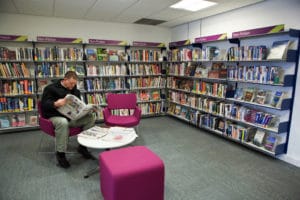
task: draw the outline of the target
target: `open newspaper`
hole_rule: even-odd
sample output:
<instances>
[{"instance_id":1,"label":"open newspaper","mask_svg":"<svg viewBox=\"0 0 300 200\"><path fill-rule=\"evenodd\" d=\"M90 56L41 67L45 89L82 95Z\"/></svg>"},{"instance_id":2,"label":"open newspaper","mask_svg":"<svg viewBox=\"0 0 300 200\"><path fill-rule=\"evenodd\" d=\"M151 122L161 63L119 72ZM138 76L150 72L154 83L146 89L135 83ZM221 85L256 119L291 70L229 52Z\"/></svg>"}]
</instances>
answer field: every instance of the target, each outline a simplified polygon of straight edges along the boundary
<instances>
[{"instance_id":1,"label":"open newspaper","mask_svg":"<svg viewBox=\"0 0 300 200\"><path fill-rule=\"evenodd\" d=\"M57 109L60 113L73 120L75 120L79 119L84 116L94 111L95 110L99 109L97 105L93 104L85 104L82 100L75 96L71 94L67 94L65 98L67 99L67 103L63 106L62 106Z\"/></svg>"},{"instance_id":2,"label":"open newspaper","mask_svg":"<svg viewBox=\"0 0 300 200\"><path fill-rule=\"evenodd\" d=\"M116 127L104 128L106 127L104 127L95 126L80 133L80 137L84 137L90 139L97 139L108 142L115 142L126 143L137 137L139 137L138 136L135 131L134 128Z\"/></svg>"}]
</instances>

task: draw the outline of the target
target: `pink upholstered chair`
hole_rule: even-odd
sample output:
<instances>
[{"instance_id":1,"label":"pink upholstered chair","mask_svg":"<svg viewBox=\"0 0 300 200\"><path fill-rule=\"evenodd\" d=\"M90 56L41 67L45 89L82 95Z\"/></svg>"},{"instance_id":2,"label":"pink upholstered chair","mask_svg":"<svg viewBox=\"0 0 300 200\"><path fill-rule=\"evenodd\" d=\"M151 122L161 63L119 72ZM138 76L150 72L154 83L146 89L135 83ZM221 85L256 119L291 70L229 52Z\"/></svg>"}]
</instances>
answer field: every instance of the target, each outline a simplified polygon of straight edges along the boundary
<instances>
[{"instance_id":1,"label":"pink upholstered chair","mask_svg":"<svg viewBox=\"0 0 300 200\"><path fill-rule=\"evenodd\" d=\"M50 120L43 117L43 115L41 107L41 103L42 102L38 101L38 107L39 119L40 129L47 134L53 137L55 137L55 133L54 128L55 130L54 126ZM82 130L82 129L78 127L73 127L75 128L70 128L69 135L69 136L73 136L78 134L83 131Z\"/></svg>"},{"instance_id":2,"label":"pink upholstered chair","mask_svg":"<svg viewBox=\"0 0 300 200\"><path fill-rule=\"evenodd\" d=\"M107 126L112 126L131 127L137 127L140 121L141 115L141 110L137 105L137 98L135 93L120 94L108 93L107 96L107 107L103 109L103 111L104 121ZM133 113L130 113L130 115L115 115L113 114L114 110L118 110L120 109L124 109L133 110Z\"/></svg>"}]
</instances>

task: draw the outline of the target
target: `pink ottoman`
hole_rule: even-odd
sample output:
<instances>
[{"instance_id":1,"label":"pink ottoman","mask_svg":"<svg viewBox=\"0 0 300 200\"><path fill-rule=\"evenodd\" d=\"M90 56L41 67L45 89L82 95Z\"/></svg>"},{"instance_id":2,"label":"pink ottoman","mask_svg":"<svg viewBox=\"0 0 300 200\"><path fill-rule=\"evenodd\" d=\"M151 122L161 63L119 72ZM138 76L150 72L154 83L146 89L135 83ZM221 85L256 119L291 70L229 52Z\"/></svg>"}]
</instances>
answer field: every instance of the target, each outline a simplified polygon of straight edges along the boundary
<instances>
[{"instance_id":1,"label":"pink ottoman","mask_svg":"<svg viewBox=\"0 0 300 200\"><path fill-rule=\"evenodd\" d=\"M100 186L102 194L105 200L164 200L164 165L162 160L154 153L146 147L142 146L135 146L133 147L128 147L104 152L99 155L100 177Z\"/></svg>"}]
</instances>

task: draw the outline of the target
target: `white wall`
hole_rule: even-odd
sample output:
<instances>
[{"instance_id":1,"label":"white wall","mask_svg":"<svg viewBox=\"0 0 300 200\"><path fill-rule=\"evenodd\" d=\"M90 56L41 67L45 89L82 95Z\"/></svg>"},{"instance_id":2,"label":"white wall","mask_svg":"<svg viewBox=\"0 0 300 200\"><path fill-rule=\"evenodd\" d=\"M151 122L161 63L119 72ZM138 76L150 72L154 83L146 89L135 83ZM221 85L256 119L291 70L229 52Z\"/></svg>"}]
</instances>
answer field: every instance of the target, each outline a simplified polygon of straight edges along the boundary
<instances>
[{"instance_id":1,"label":"white wall","mask_svg":"<svg viewBox=\"0 0 300 200\"><path fill-rule=\"evenodd\" d=\"M36 40L36 36L68 37L82 38L85 43L91 38L96 39L121 40L127 41L130 45L133 41L164 42L167 46L171 39L171 33L170 29L153 26L140 25L134 24L114 23L110 23L93 21L77 20L61 18L57 18L23 15L17 15L0 13L0 34L23 35L28 35L29 40Z\"/></svg>"},{"instance_id":2,"label":"white wall","mask_svg":"<svg viewBox=\"0 0 300 200\"><path fill-rule=\"evenodd\" d=\"M218 34L222 33L226 33L230 38L233 32L280 24L285 24L285 29L293 28L294 29L300 29L300 0L266 0L266 1L253 5L221 14L178 26L172 28L172 41L177 41L189 39L193 42L196 37ZM300 120L300 78L297 79L296 85L296 89L293 112L288 149L288 151L286 155L279 156L280 159L300 167L300 126L297 126ZM300 71L299 69L297 77L300 77Z\"/></svg>"}]
</instances>

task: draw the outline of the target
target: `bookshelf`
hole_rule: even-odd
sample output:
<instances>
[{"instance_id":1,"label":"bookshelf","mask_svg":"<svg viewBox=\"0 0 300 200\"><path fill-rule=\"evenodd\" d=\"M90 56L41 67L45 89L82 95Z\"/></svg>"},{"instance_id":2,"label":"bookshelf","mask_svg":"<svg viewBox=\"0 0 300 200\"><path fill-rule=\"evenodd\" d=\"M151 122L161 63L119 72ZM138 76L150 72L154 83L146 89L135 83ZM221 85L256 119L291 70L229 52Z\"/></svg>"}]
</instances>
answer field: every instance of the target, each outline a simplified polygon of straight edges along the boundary
<instances>
[{"instance_id":1,"label":"bookshelf","mask_svg":"<svg viewBox=\"0 0 300 200\"><path fill-rule=\"evenodd\" d=\"M37 116L37 112L35 104L36 100L36 95L35 66L33 61L32 48L32 42L29 42L27 36L19 35L0 35L0 133L3 133L17 130L21 131L34 129L38 127Z\"/></svg>"},{"instance_id":2,"label":"bookshelf","mask_svg":"<svg viewBox=\"0 0 300 200\"><path fill-rule=\"evenodd\" d=\"M165 90L166 81L165 72L166 48L164 43L150 42L133 41L132 45L127 50L129 60L128 65L129 74L128 79L128 84L130 91L134 91L137 95L138 105L142 111L142 116L153 116L160 115L164 113L165 98L166 97Z\"/></svg>"},{"instance_id":3,"label":"bookshelf","mask_svg":"<svg viewBox=\"0 0 300 200\"><path fill-rule=\"evenodd\" d=\"M289 126L291 119L295 89L296 76L298 68L299 50L299 31L293 29L283 32L283 24L276 27L267 27L233 33L232 38L228 39L222 34L204 37L196 38L194 44L177 46L173 52L174 43L170 46L171 52L169 58L174 58L175 51L177 60L170 60L168 66L167 84L168 94L168 114L216 134L229 140L271 156L286 153L289 136ZM275 41L295 41L294 47L286 52L286 57L275 59L267 59ZM280 31L270 33L267 29L275 29ZM188 60L182 59L188 57Z\"/></svg>"}]
</instances>

